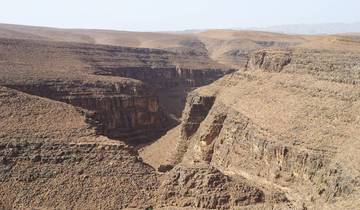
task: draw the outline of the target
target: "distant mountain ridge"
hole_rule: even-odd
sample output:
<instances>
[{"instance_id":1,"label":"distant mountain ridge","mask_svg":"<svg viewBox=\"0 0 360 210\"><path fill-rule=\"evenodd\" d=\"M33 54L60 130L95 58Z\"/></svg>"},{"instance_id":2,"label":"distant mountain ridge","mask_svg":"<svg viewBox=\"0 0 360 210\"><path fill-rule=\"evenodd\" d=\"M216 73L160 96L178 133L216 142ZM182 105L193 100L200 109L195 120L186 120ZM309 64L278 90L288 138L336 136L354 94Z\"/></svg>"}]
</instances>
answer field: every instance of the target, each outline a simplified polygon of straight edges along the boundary
<instances>
[{"instance_id":1,"label":"distant mountain ridge","mask_svg":"<svg viewBox=\"0 0 360 210\"><path fill-rule=\"evenodd\" d=\"M259 28L253 28L253 30L265 31L282 33L291 34L306 34L310 35L319 34L333 34L354 33L359 33L360 31L360 22L355 22L357 23L334 23L312 24L297 24L281 25Z\"/></svg>"}]
</instances>

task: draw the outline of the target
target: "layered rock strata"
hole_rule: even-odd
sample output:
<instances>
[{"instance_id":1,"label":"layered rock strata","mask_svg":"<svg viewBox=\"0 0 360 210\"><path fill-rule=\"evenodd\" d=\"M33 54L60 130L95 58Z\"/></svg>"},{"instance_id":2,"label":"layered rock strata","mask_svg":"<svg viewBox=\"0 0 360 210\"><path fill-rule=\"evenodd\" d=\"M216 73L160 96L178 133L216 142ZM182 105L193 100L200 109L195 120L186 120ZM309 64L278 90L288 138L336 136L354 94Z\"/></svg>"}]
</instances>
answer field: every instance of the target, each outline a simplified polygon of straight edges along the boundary
<instances>
[{"instance_id":1,"label":"layered rock strata","mask_svg":"<svg viewBox=\"0 0 360 210\"><path fill-rule=\"evenodd\" d=\"M0 80L1 85L16 89L27 93L68 103L94 112L94 120L98 126L98 133L134 144L146 143L161 136L166 130L175 125L179 113L173 109L165 109L161 107L172 107L182 109L187 91L194 87L207 84L231 71L227 68L212 61L203 55L197 55L196 59L183 54L179 54L162 50L105 46L68 43L23 40L1 39L0 44L1 51L0 55L2 72Z\"/></svg>"},{"instance_id":2,"label":"layered rock strata","mask_svg":"<svg viewBox=\"0 0 360 210\"><path fill-rule=\"evenodd\" d=\"M353 151L360 145L356 136L359 129L357 124L359 120L353 115L359 111L358 100L359 89L356 83L357 77L341 73L340 66L334 67L331 72L325 74L327 63L319 67L317 73L311 70L313 63L298 69L299 63L304 63L304 56L308 59L316 59L314 55L300 55L298 50L290 51L275 51L254 53L247 69L227 76L204 88L200 88L189 95L184 113L180 138L177 143L178 149L177 161L190 165L211 165L227 175L243 177L258 184L282 191L292 206L291 208L299 209L306 208L315 209L321 206L330 209L345 205L349 208L358 206L359 203L349 201L359 194L359 174L352 164L360 159ZM356 60L349 59L345 67L356 71ZM208 98L211 98L211 103L198 103ZM349 82L343 80L344 76L349 77ZM338 75L331 80L329 75ZM358 55L354 51L353 56Z\"/></svg>"}]
</instances>

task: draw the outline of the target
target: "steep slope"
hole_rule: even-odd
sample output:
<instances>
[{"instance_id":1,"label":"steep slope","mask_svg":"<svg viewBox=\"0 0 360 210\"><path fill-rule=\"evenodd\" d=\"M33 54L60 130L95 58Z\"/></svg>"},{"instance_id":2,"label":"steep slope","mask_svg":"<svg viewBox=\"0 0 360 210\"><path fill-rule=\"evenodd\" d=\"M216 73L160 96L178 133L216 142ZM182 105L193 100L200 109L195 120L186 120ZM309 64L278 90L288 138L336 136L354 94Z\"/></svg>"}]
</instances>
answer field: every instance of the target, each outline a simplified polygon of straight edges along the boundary
<instances>
[{"instance_id":1,"label":"steep slope","mask_svg":"<svg viewBox=\"0 0 360 210\"><path fill-rule=\"evenodd\" d=\"M9 87L32 94L45 97L75 105L95 112L94 119L100 122L98 132L113 138L135 143L146 142L158 136L167 129L171 124L167 115L160 107L168 107L166 103L173 97L172 92L176 93L177 89L182 89L178 96L180 100L175 102L175 106L181 107L184 102L180 99L186 96L186 89L207 84L232 70L216 63L203 56L192 57L164 51L139 48L130 48L68 43L5 39L0 39L0 84Z\"/></svg>"},{"instance_id":2,"label":"steep slope","mask_svg":"<svg viewBox=\"0 0 360 210\"><path fill-rule=\"evenodd\" d=\"M323 49L311 50L294 48L286 51L272 50L265 50L254 53L250 60L246 71L240 71L224 77L211 85L198 89L189 96L183 115L183 122L175 156L180 163L189 165L208 164L231 176L241 176L252 182L284 192L292 208L325 209L355 209L360 206L358 200L360 184L360 157L356 151L360 150L359 129L359 121L355 114L359 112L358 62L360 55L357 51L327 50Z\"/></svg>"},{"instance_id":3,"label":"steep slope","mask_svg":"<svg viewBox=\"0 0 360 210\"><path fill-rule=\"evenodd\" d=\"M11 89L0 87L0 113L1 117L0 156L0 209L68 209L73 208L100 209L117 209L130 206L137 207L145 207L151 203L152 194L158 183L154 170L140 161L137 157L136 152L124 144L96 134L92 125L88 123L87 112L63 103L25 94Z\"/></svg>"},{"instance_id":4,"label":"steep slope","mask_svg":"<svg viewBox=\"0 0 360 210\"><path fill-rule=\"evenodd\" d=\"M0 204L0 209L117 209L130 208L143 209L150 206L172 208L171 206L226 209L232 206L244 207L264 203L265 199L263 190L240 179L231 179L214 168L205 167L201 168L176 167L172 172L161 177L148 165L143 163L134 149L120 142L97 135L91 121L88 117L91 113L64 103L26 94L9 88L0 87L0 113L2 120L0 124L1 129L0 146Z\"/></svg>"},{"instance_id":5,"label":"steep slope","mask_svg":"<svg viewBox=\"0 0 360 210\"><path fill-rule=\"evenodd\" d=\"M0 208L11 209L47 208L66 209L72 208L101 209L138 208L152 207L167 209L183 208L188 209L354 209L359 208L360 164L359 118L355 114L359 112L360 44L358 35L308 36L294 36L263 32L216 30L184 35L157 33L142 33L90 30L70 30L2 25L0 31L0 56L0 129L0 196L6 198L0 201ZM126 144L132 144L142 148L137 152ZM188 91L203 86L190 93L185 101ZM179 118L183 110L181 122Z\"/></svg>"}]
</instances>

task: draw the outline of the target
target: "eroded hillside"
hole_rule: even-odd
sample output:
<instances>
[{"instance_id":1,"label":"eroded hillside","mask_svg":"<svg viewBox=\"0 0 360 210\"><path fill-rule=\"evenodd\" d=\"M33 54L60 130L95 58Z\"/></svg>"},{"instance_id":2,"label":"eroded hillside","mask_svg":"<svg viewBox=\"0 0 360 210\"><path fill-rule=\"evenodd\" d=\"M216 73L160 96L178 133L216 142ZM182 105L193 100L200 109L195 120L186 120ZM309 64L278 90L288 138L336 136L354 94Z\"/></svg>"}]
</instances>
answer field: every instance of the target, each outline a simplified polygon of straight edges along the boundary
<instances>
[{"instance_id":1,"label":"eroded hillside","mask_svg":"<svg viewBox=\"0 0 360 210\"><path fill-rule=\"evenodd\" d=\"M160 50L137 48L114 47L66 43L7 39L0 39L0 45L1 73L0 84L5 86L32 94L68 103L95 112L94 119L99 121L98 132L107 136L131 142L145 142L158 136L172 124L171 116L177 113L165 113L162 107L172 107L166 103L172 103L172 106L181 108L184 104L184 99L186 92L197 86L208 84L232 70L211 60L205 56L193 57Z\"/></svg>"},{"instance_id":2,"label":"eroded hillside","mask_svg":"<svg viewBox=\"0 0 360 210\"><path fill-rule=\"evenodd\" d=\"M294 36L264 32L216 30L190 34L140 33L96 30L68 30L8 25L0 25L0 166L0 209L143 209L151 206L157 209L353 209L359 208L360 161L359 118L360 44L356 35L310 36Z\"/></svg>"},{"instance_id":3,"label":"eroded hillside","mask_svg":"<svg viewBox=\"0 0 360 210\"><path fill-rule=\"evenodd\" d=\"M88 123L88 116L92 114L67 104L30 95L6 88L0 88L0 112L1 117L0 170L1 194L0 208L5 209L52 208L67 209L71 208L82 209L119 209L130 206L136 207L149 205L153 190L159 184L154 170L140 161L135 151L119 141L114 141L102 136L97 135L92 125Z\"/></svg>"},{"instance_id":4,"label":"eroded hillside","mask_svg":"<svg viewBox=\"0 0 360 210\"><path fill-rule=\"evenodd\" d=\"M194 167L205 164L218 169L223 173L230 176L239 176L265 187L283 192L291 209L338 209L355 209L359 207L359 164L360 158L358 154L360 143L358 136L359 128L359 120L356 113L360 112L358 79L360 54L356 51L330 50L307 50L294 48L285 50L261 50L252 55L247 68L227 76L208 86L197 89L188 96L181 126L177 131L176 149L168 159L160 163L152 161L149 151L144 152L144 159L152 164L179 164Z\"/></svg>"}]
</instances>

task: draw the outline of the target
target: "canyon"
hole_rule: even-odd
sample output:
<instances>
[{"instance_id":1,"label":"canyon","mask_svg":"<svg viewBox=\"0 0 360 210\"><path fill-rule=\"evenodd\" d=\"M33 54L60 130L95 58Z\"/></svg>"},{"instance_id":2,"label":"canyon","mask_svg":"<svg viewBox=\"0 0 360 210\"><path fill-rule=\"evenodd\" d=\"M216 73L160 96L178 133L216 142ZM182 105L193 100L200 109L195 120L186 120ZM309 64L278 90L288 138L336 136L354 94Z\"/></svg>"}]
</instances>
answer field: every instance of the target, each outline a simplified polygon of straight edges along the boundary
<instances>
[{"instance_id":1,"label":"canyon","mask_svg":"<svg viewBox=\"0 0 360 210\"><path fill-rule=\"evenodd\" d=\"M0 209L301 209L356 209L360 207L360 158L359 119L360 43L357 35L291 35L263 32L226 30L210 30L196 33L182 34L46 28L0 24L0 196Z\"/></svg>"}]
</instances>

